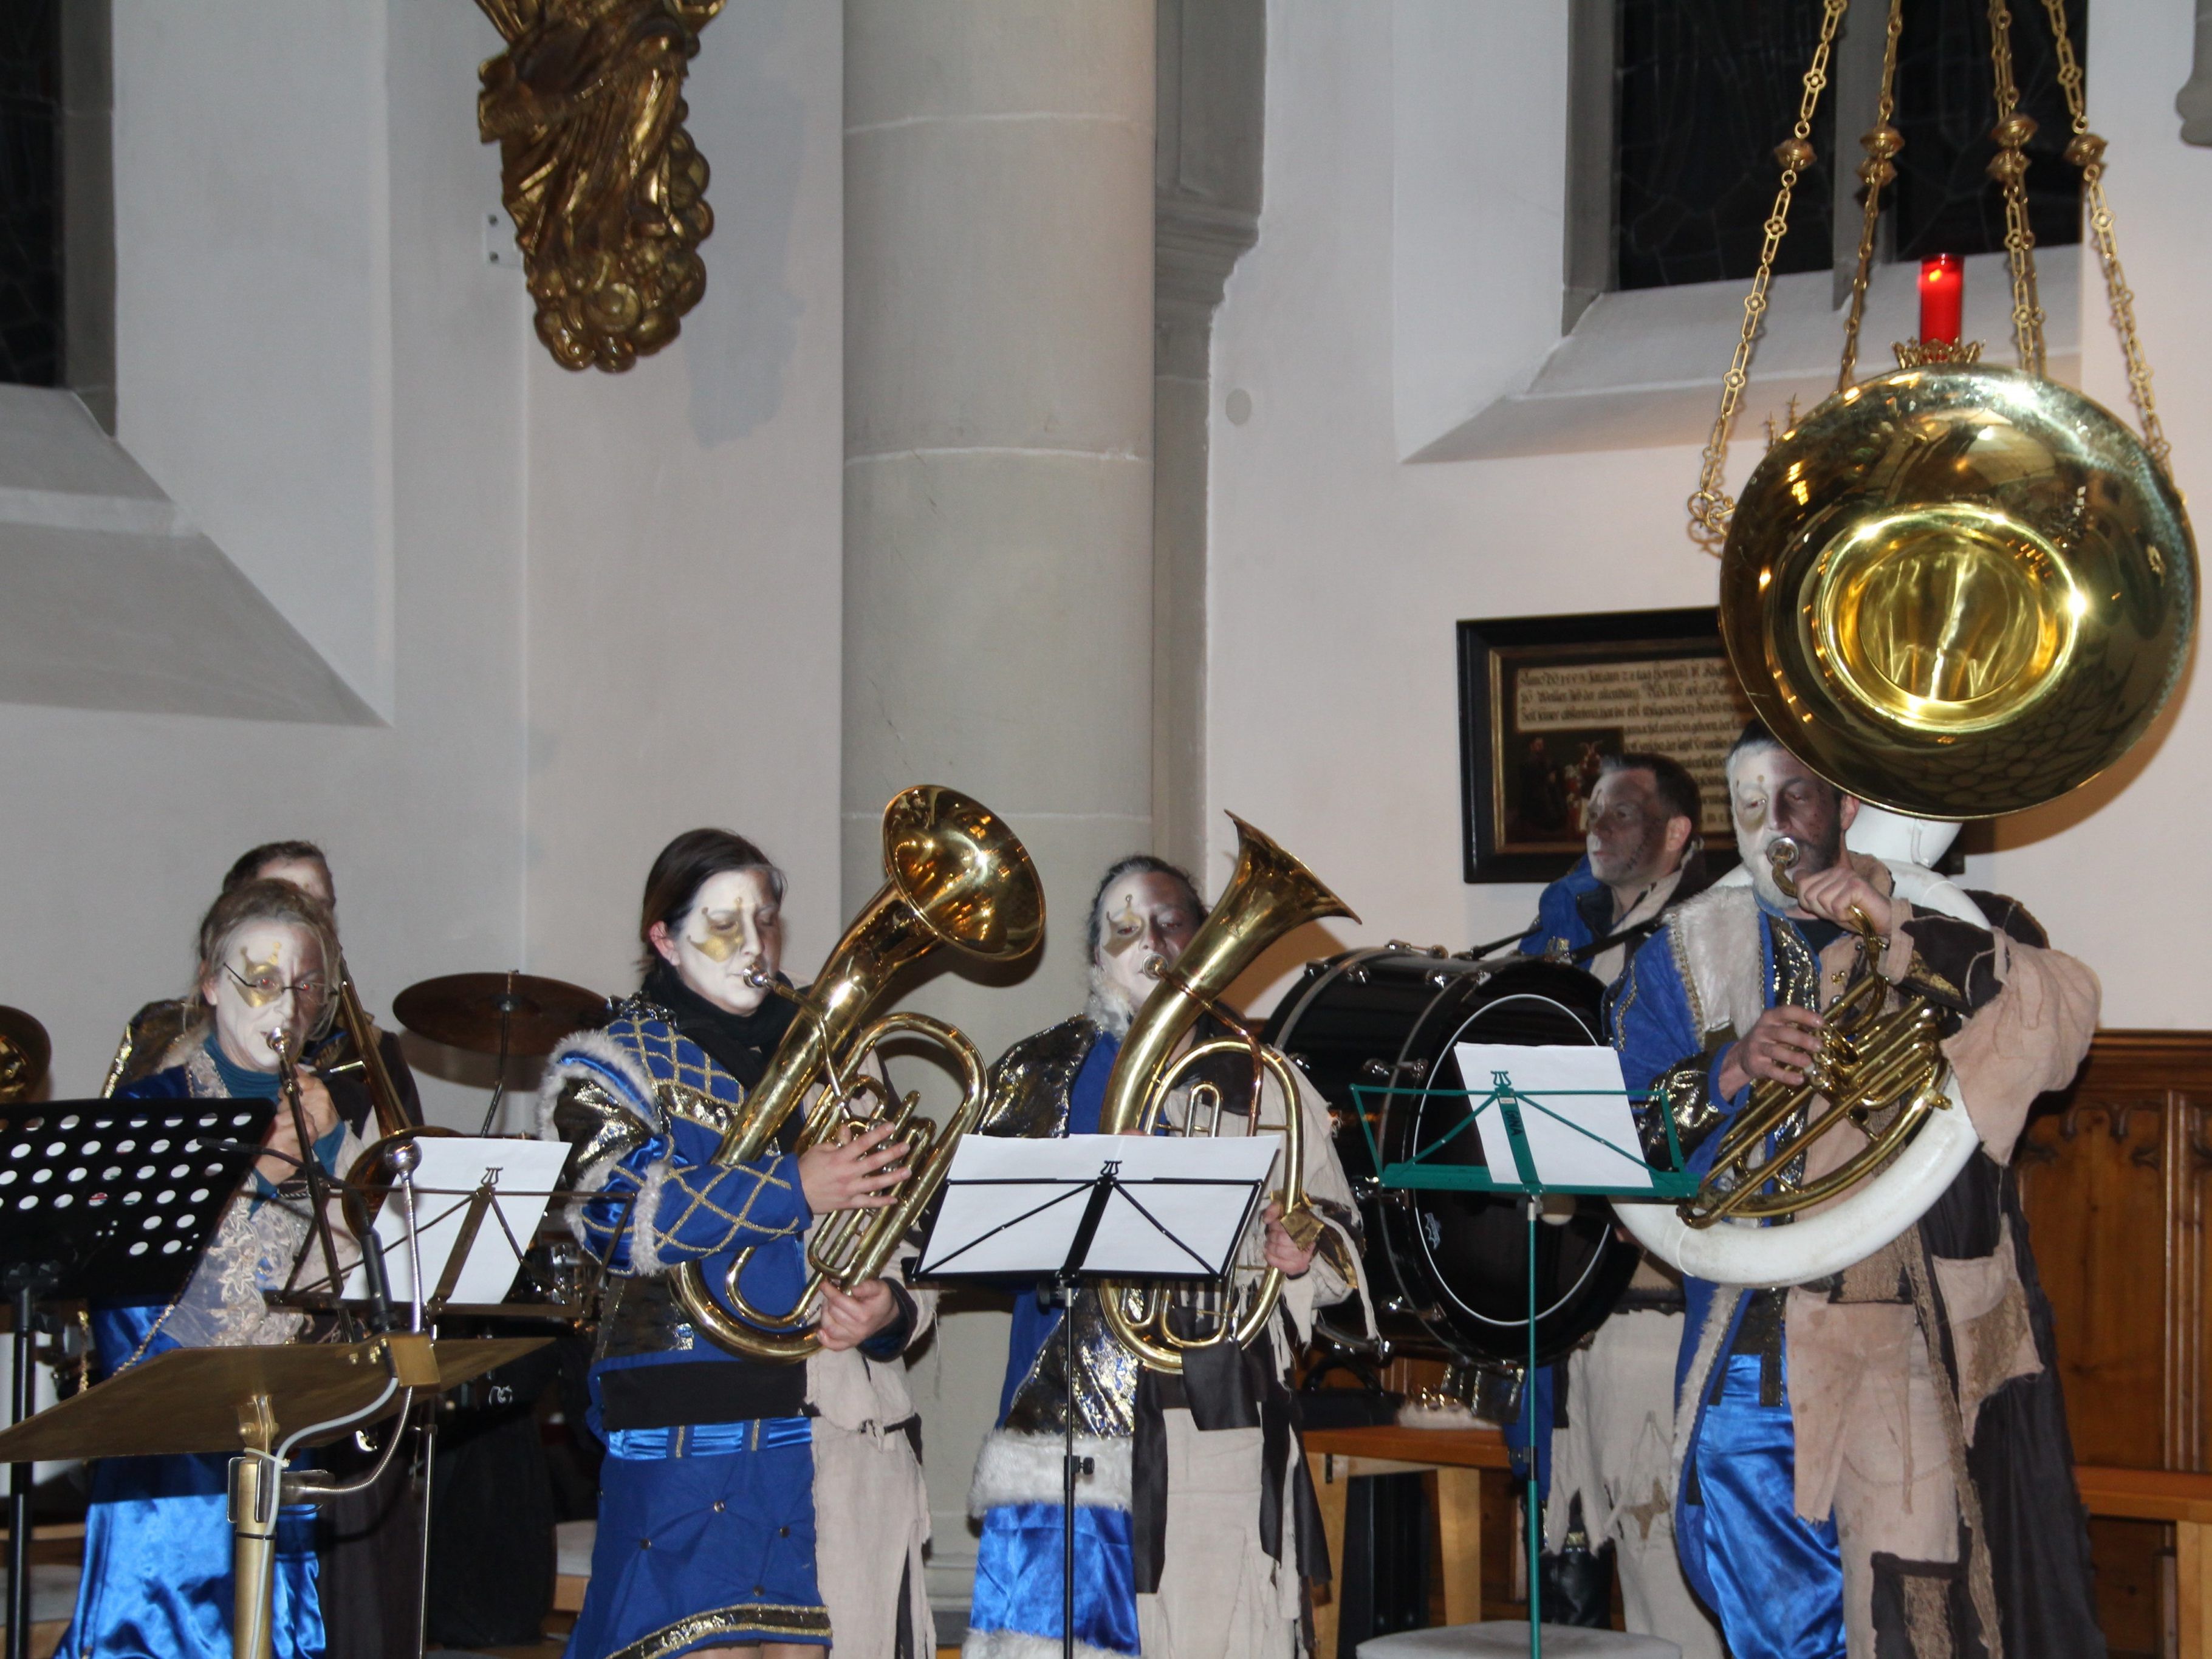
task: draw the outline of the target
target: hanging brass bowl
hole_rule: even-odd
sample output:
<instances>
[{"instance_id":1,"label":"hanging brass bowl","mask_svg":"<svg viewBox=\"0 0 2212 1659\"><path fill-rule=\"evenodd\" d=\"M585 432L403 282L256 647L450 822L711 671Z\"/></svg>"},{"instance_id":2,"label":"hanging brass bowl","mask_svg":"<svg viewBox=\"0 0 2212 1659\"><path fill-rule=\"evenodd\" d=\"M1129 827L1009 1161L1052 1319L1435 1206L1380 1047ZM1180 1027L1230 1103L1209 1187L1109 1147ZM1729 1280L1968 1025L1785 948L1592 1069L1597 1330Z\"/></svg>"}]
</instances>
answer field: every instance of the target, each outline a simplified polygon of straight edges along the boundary
<instances>
[{"instance_id":1,"label":"hanging brass bowl","mask_svg":"<svg viewBox=\"0 0 2212 1659\"><path fill-rule=\"evenodd\" d=\"M1784 745L1821 775L1860 798L1912 815L1954 819L2014 812L2064 794L2112 764L2137 739L2169 696L2187 656L2197 611L2197 566L2181 499L2130 430L2091 399L2050 380L2000 367L1947 365L1896 370L1832 397L1777 440L1741 494L1723 553L1719 616L1729 656L1754 708Z\"/></svg>"}]
</instances>

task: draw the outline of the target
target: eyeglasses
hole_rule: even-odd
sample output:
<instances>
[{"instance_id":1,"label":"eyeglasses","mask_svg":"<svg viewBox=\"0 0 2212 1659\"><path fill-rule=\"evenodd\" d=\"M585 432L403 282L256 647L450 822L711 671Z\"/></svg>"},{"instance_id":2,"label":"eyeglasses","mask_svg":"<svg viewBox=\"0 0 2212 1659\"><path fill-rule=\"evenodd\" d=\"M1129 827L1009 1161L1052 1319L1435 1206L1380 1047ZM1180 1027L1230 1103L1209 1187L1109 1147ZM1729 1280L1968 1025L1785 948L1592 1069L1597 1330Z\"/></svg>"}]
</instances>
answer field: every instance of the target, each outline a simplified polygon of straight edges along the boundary
<instances>
[{"instance_id":1,"label":"eyeglasses","mask_svg":"<svg viewBox=\"0 0 2212 1659\"><path fill-rule=\"evenodd\" d=\"M223 969L236 984L241 994L251 1006L259 1007L267 1006L289 993L302 1006L319 1006L329 994L328 982L313 975L289 982L271 972L257 972L249 979L226 963Z\"/></svg>"}]
</instances>

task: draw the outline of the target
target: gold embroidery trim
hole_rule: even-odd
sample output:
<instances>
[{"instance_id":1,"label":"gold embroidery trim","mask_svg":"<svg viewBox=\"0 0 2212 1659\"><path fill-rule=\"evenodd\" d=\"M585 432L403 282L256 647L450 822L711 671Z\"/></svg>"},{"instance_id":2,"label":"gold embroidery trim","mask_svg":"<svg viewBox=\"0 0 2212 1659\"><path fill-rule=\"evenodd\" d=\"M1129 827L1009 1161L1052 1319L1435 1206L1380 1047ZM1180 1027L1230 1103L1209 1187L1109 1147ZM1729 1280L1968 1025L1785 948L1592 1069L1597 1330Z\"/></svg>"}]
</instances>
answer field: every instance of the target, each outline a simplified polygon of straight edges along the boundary
<instances>
[{"instance_id":1,"label":"gold embroidery trim","mask_svg":"<svg viewBox=\"0 0 2212 1659\"><path fill-rule=\"evenodd\" d=\"M662 1659L710 1638L735 1637L756 1632L771 1638L828 1637L832 1633L828 1614L823 1607L779 1604L744 1603L693 1614L647 1635L608 1656L608 1659Z\"/></svg>"}]
</instances>

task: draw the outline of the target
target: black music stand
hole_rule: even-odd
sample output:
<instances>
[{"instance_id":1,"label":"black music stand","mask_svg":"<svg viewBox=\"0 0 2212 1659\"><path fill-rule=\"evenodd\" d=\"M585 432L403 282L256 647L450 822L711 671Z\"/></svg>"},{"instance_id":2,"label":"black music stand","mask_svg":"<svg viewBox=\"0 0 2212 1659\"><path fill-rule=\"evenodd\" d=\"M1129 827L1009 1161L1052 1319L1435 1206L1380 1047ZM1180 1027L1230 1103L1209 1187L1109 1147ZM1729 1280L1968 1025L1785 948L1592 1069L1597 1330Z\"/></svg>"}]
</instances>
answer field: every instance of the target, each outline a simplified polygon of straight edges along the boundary
<instances>
[{"instance_id":1,"label":"black music stand","mask_svg":"<svg viewBox=\"0 0 2212 1659\"><path fill-rule=\"evenodd\" d=\"M1064 1659L1073 1657L1075 1498L1078 1475L1093 1472L1074 1450L1074 1294L1085 1280L1155 1279L1226 1282L1238 1243L1261 1208L1280 1135L1199 1139L1093 1135L1037 1140L969 1135L962 1137L916 1273L916 1279L1045 1281L1061 1310L1064 1401L1062 1649Z\"/></svg>"},{"instance_id":2,"label":"black music stand","mask_svg":"<svg viewBox=\"0 0 2212 1659\"><path fill-rule=\"evenodd\" d=\"M41 1298L167 1297L182 1291L276 1119L275 1102L210 1099L124 1103L100 1100L52 1102L0 1113L0 1281L12 1304L14 1367L10 1425L19 1425L33 1414L34 1304ZM10 1468L6 1659L25 1659L28 1632L31 1462Z\"/></svg>"}]
</instances>

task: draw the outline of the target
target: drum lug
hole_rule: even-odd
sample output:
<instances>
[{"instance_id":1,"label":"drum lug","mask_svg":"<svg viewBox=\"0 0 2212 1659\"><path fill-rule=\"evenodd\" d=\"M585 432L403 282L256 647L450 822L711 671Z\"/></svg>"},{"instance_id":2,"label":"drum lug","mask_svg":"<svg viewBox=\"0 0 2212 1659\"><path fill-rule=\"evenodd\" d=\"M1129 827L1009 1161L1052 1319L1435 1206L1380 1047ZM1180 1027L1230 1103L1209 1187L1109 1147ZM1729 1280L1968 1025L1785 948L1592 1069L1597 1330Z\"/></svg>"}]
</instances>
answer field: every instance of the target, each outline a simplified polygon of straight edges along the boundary
<instances>
[{"instance_id":1,"label":"drum lug","mask_svg":"<svg viewBox=\"0 0 2212 1659\"><path fill-rule=\"evenodd\" d=\"M1364 965L1361 964L1346 969L1341 977L1345 982L1354 985L1364 985L1370 982L1370 975Z\"/></svg>"},{"instance_id":2,"label":"drum lug","mask_svg":"<svg viewBox=\"0 0 2212 1659\"><path fill-rule=\"evenodd\" d=\"M1388 1079L1390 1069L1387 1062L1378 1058L1370 1058L1362 1066L1362 1075L1377 1081Z\"/></svg>"},{"instance_id":3,"label":"drum lug","mask_svg":"<svg viewBox=\"0 0 2212 1659\"><path fill-rule=\"evenodd\" d=\"M1408 1058L1400 1062L1399 1070L1406 1077L1414 1083L1419 1083L1425 1080L1428 1069L1428 1061L1419 1058Z\"/></svg>"}]
</instances>

